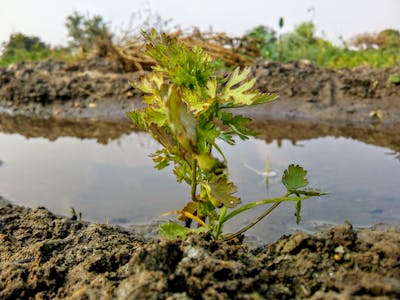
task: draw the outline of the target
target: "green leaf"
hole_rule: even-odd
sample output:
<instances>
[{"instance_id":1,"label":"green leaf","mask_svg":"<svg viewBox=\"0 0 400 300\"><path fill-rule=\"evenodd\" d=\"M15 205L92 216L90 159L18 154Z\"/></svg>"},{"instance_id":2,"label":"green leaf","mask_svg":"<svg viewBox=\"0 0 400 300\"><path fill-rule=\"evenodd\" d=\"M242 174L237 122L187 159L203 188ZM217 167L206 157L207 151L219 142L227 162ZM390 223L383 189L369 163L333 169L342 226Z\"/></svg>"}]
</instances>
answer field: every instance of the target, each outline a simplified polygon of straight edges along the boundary
<instances>
[{"instance_id":1,"label":"green leaf","mask_svg":"<svg viewBox=\"0 0 400 300\"><path fill-rule=\"evenodd\" d=\"M257 105L259 104L266 103L274 101L278 98L278 95L271 93L273 94L262 94L262 97L258 97L254 99L252 105Z\"/></svg>"},{"instance_id":2,"label":"green leaf","mask_svg":"<svg viewBox=\"0 0 400 300\"><path fill-rule=\"evenodd\" d=\"M165 108L155 108L151 107L147 109L146 108L146 113L147 123L151 124L152 123L156 124L158 127L162 127L166 122L168 119Z\"/></svg>"},{"instance_id":3,"label":"green leaf","mask_svg":"<svg viewBox=\"0 0 400 300\"><path fill-rule=\"evenodd\" d=\"M308 185L308 181L306 177L307 173L306 169L305 171L301 166L291 164L284 172L282 179L282 183L284 184L288 191L292 191L304 187Z\"/></svg>"},{"instance_id":4,"label":"green leaf","mask_svg":"<svg viewBox=\"0 0 400 300\"><path fill-rule=\"evenodd\" d=\"M400 83L400 75L396 74L393 74L389 76L389 80L391 83L398 84Z\"/></svg>"},{"instance_id":5,"label":"green leaf","mask_svg":"<svg viewBox=\"0 0 400 300\"><path fill-rule=\"evenodd\" d=\"M159 229L159 234L163 237L168 239L185 238L186 236L190 231L190 229L179 224L174 222L170 222L166 223L160 224Z\"/></svg>"},{"instance_id":6,"label":"green leaf","mask_svg":"<svg viewBox=\"0 0 400 300\"><path fill-rule=\"evenodd\" d=\"M225 142L230 145L235 145L235 140L233 138L232 133L221 133L219 136L219 138Z\"/></svg>"},{"instance_id":7,"label":"green leaf","mask_svg":"<svg viewBox=\"0 0 400 300\"><path fill-rule=\"evenodd\" d=\"M213 99L216 97L217 87L217 81L216 77L211 77L210 80L207 81L206 86L206 90L207 96Z\"/></svg>"},{"instance_id":8,"label":"green leaf","mask_svg":"<svg viewBox=\"0 0 400 300\"><path fill-rule=\"evenodd\" d=\"M170 128L167 126L159 127L153 124L149 124L148 129L148 130L152 135L155 140L159 142L162 146L166 148L166 150L172 153L174 149L177 145L176 146L176 141L174 137L170 131Z\"/></svg>"},{"instance_id":9,"label":"green leaf","mask_svg":"<svg viewBox=\"0 0 400 300\"><path fill-rule=\"evenodd\" d=\"M267 102L275 100L278 97L274 95L267 95L263 94L256 90L252 90L255 83L255 79L250 80L246 80L252 68L245 68L241 73L237 67L234 71L229 78L228 82L225 85L220 96L220 101L222 105L221 108L229 108L236 107L253 105Z\"/></svg>"},{"instance_id":10,"label":"green leaf","mask_svg":"<svg viewBox=\"0 0 400 300\"><path fill-rule=\"evenodd\" d=\"M144 117L144 113L140 111L131 111L133 112L128 112L127 115L135 125L142 129L146 129L147 128Z\"/></svg>"},{"instance_id":11,"label":"green leaf","mask_svg":"<svg viewBox=\"0 0 400 300\"><path fill-rule=\"evenodd\" d=\"M133 83L133 86L137 89L138 89L144 93L149 94L154 94L161 89L164 79L163 80L163 75L159 72L155 72L150 74L146 77L141 78L141 80ZM150 104L152 103L147 103Z\"/></svg>"},{"instance_id":12,"label":"green leaf","mask_svg":"<svg viewBox=\"0 0 400 300\"><path fill-rule=\"evenodd\" d=\"M204 227L200 227L195 229L188 228L174 222L170 222L166 223L160 224L159 229L159 235L167 239L175 239L179 238L183 239L184 238L190 233L197 233L197 234L206 232L209 230L208 229Z\"/></svg>"},{"instance_id":13,"label":"green leaf","mask_svg":"<svg viewBox=\"0 0 400 300\"><path fill-rule=\"evenodd\" d=\"M196 202L191 201L187 203L182 210L190 213L195 214L196 210L197 211L199 204L200 203Z\"/></svg>"},{"instance_id":14,"label":"green leaf","mask_svg":"<svg viewBox=\"0 0 400 300\"><path fill-rule=\"evenodd\" d=\"M207 202L199 202L198 212L199 214L200 215L209 217L211 220L214 219L216 219L218 216L214 205L209 201L205 201Z\"/></svg>"},{"instance_id":15,"label":"green leaf","mask_svg":"<svg viewBox=\"0 0 400 300\"><path fill-rule=\"evenodd\" d=\"M211 145L215 144L216 137L217 138L220 134L220 129L217 128L214 123L209 121L202 115L200 116L199 117L199 121L197 125L196 132L197 130L197 139L198 149L200 153L209 153L211 148Z\"/></svg>"},{"instance_id":16,"label":"green leaf","mask_svg":"<svg viewBox=\"0 0 400 300\"><path fill-rule=\"evenodd\" d=\"M169 120L170 125L176 136L179 142L186 151L191 152L197 152L196 146L197 142L196 129L196 120L193 115L188 109L186 104L182 100L178 87L172 85L169 97L166 104L168 112Z\"/></svg>"},{"instance_id":17,"label":"green leaf","mask_svg":"<svg viewBox=\"0 0 400 300\"><path fill-rule=\"evenodd\" d=\"M218 205L223 204L226 206L231 208L235 206L240 203L240 198L231 195L237 192L237 188L232 182L228 182L225 178L221 178L216 181L209 183L206 187L209 196L211 201L213 202L215 206L220 206Z\"/></svg>"},{"instance_id":18,"label":"green leaf","mask_svg":"<svg viewBox=\"0 0 400 300\"><path fill-rule=\"evenodd\" d=\"M251 119L240 115L235 115L235 117L232 113L228 112L220 111L219 116L224 125L229 125L234 134L238 136L243 140L245 140L249 138L249 136L253 136L256 134L255 133L246 127L251 121Z\"/></svg>"},{"instance_id":19,"label":"green leaf","mask_svg":"<svg viewBox=\"0 0 400 300\"><path fill-rule=\"evenodd\" d=\"M315 189L310 189L306 188L308 189L296 190L296 194L301 194L301 195L313 197L314 196L320 196L325 195L328 193Z\"/></svg>"},{"instance_id":20,"label":"green leaf","mask_svg":"<svg viewBox=\"0 0 400 300\"><path fill-rule=\"evenodd\" d=\"M194 115L198 115L202 113L208 109L212 104L214 100L211 98L206 99L203 95L196 90L184 89L182 91L182 97L183 101L187 104L190 111L194 113Z\"/></svg>"},{"instance_id":21,"label":"green leaf","mask_svg":"<svg viewBox=\"0 0 400 300\"><path fill-rule=\"evenodd\" d=\"M171 159L168 154L168 151L164 149L160 150L159 150L155 153L151 155L152 158L155 163L155 168L159 170L163 169L168 166L169 166Z\"/></svg>"},{"instance_id":22,"label":"green leaf","mask_svg":"<svg viewBox=\"0 0 400 300\"><path fill-rule=\"evenodd\" d=\"M222 163L217 159L213 157L209 154L201 154L197 156L197 160L200 167L200 168L206 172L211 172L217 169L222 169L225 167L223 163Z\"/></svg>"},{"instance_id":23,"label":"green leaf","mask_svg":"<svg viewBox=\"0 0 400 300\"><path fill-rule=\"evenodd\" d=\"M174 37L171 37L165 34L158 35L153 32L149 34L143 34L147 42L146 49L146 53L155 60L157 64L153 69L156 71L161 72L168 76L172 83L190 89L201 89L205 86L208 79L214 72L214 69L211 57L199 47L188 48L188 47Z\"/></svg>"},{"instance_id":24,"label":"green leaf","mask_svg":"<svg viewBox=\"0 0 400 300\"><path fill-rule=\"evenodd\" d=\"M251 72L251 68L250 67L244 68L242 72L240 74L240 69L239 67L235 69L231 75L225 87L225 89L230 89L237 84L238 84L242 81L245 80L250 73Z\"/></svg>"},{"instance_id":25,"label":"green leaf","mask_svg":"<svg viewBox=\"0 0 400 300\"><path fill-rule=\"evenodd\" d=\"M191 183L191 169L189 165L182 159L177 156L174 157L175 166L173 171L176 176L177 180L179 183L183 180L190 185Z\"/></svg>"}]
</instances>

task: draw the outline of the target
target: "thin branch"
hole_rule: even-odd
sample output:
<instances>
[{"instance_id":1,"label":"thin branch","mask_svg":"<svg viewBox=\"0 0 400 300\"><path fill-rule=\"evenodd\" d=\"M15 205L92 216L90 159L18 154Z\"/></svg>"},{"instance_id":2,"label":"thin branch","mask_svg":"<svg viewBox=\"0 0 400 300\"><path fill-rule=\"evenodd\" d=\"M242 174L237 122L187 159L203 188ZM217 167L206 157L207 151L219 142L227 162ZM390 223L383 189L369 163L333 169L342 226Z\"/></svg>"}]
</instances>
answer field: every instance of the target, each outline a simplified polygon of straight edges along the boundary
<instances>
[{"instance_id":1,"label":"thin branch","mask_svg":"<svg viewBox=\"0 0 400 300\"><path fill-rule=\"evenodd\" d=\"M248 230L259 222L265 217L271 213L281 202L276 202L278 203L275 203L261 215L255 220L251 223L249 223L249 224L238 231L232 234L224 236L223 238L225 241L230 240L238 236Z\"/></svg>"},{"instance_id":2,"label":"thin branch","mask_svg":"<svg viewBox=\"0 0 400 300\"><path fill-rule=\"evenodd\" d=\"M194 158L192 161L192 176L191 181L192 179L191 186L191 197L192 201L196 201L196 197L197 181L197 160Z\"/></svg>"}]
</instances>

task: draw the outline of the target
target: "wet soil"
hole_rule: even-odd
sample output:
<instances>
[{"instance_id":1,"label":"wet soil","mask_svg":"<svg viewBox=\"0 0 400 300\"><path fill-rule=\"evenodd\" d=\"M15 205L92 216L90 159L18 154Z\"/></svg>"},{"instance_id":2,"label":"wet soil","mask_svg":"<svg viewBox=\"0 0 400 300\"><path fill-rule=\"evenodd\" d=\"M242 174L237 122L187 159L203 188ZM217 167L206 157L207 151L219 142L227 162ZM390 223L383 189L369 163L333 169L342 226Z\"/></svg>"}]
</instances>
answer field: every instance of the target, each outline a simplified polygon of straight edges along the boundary
<instances>
[{"instance_id":1,"label":"wet soil","mask_svg":"<svg viewBox=\"0 0 400 300\"><path fill-rule=\"evenodd\" d=\"M12 205L0 197L0 299L197 299L400 299L400 228L382 225L366 229L355 229L348 223L336 226L315 234L299 233L283 237L275 243L254 249L240 241L227 242L213 241L207 236L192 236L183 241L149 240L135 231L56 216L44 208L31 209ZM254 128L268 128L267 132L261 130L260 137L268 141L289 138L294 141L329 135L349 137L392 149L396 155L400 150L400 86L390 82L388 78L391 74L400 73L400 67L377 70L362 67L351 70L322 70L305 61L284 64L258 61L252 66L259 90L279 93L281 100L257 108L242 111L255 119ZM124 118L125 112L140 106L140 95L128 84L144 73L124 73L116 64L98 59L93 59L72 65L50 60L35 64L23 63L0 69L0 114L0 132L18 133L28 137L45 137L51 140L64 136L95 138L102 144L135 130ZM382 120L370 116L370 111L382 110Z\"/></svg>"},{"instance_id":2,"label":"wet soil","mask_svg":"<svg viewBox=\"0 0 400 300\"><path fill-rule=\"evenodd\" d=\"M354 123L365 123L377 122L376 118L369 117L372 111L382 110L382 124L397 122L400 109L400 85L390 82L389 75L400 74L400 67L381 69L372 69L368 67L361 67L351 70L347 69L335 70L316 68L309 60L290 63L278 63L259 60L252 65L252 76L257 77L257 88L264 92L277 93L281 100L244 111L252 115L272 119L288 119ZM98 58L91 59L70 65L59 61L47 60L37 63L18 63L5 68L0 68L0 112L47 117L51 116L62 117L88 117L123 118L125 113L140 105L140 94L128 83L138 79L144 72L125 73L114 63Z\"/></svg>"},{"instance_id":3,"label":"wet soil","mask_svg":"<svg viewBox=\"0 0 400 300\"><path fill-rule=\"evenodd\" d=\"M0 299L214 299L400 299L400 228L381 225L366 229L354 229L350 223L341 224L312 235L301 232L283 237L273 244L251 249L239 240L229 242L213 241L207 236L190 236L182 241L155 240L147 241L133 233L120 228L84 222L54 215L42 207L31 209L12 205L0 198Z\"/></svg>"}]
</instances>

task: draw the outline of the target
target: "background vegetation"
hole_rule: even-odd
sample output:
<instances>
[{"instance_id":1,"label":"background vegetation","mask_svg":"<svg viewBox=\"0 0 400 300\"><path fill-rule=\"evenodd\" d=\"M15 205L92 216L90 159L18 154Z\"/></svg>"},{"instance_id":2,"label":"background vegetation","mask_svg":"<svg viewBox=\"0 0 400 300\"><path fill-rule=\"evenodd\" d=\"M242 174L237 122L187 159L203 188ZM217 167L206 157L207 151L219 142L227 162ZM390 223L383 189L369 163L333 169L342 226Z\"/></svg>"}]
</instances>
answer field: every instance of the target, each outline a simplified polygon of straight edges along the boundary
<instances>
[{"instance_id":1,"label":"background vegetation","mask_svg":"<svg viewBox=\"0 0 400 300\"><path fill-rule=\"evenodd\" d=\"M251 60L259 57L269 60L286 62L304 59L310 60L320 67L339 68L351 68L363 65L368 65L375 68L396 66L400 66L400 31L391 29L387 29L377 33L362 33L356 36L349 41L342 41L342 45L336 45L316 35L314 23L309 21L300 24L291 32L278 35L276 31L266 26L259 26L249 31L243 38L251 38L257 50L257 55L252 55ZM67 17L65 25L68 31L68 45L61 47L50 47L37 36L28 36L22 33L15 33L10 36L8 41L4 42L1 46L0 66L7 66L13 63L26 60L31 61L36 61L48 58L53 58L70 61L76 60L93 51L98 45L98 40L111 39L113 35L110 30L108 25L100 15L84 15L76 12ZM282 17L279 22L280 29L284 26L284 21ZM147 28L152 26L146 23Z\"/></svg>"},{"instance_id":2,"label":"background vegetation","mask_svg":"<svg viewBox=\"0 0 400 300\"><path fill-rule=\"evenodd\" d=\"M400 32L396 30L388 29L376 34L364 33L356 36L348 42L343 41L342 46L336 46L324 39L315 35L315 25L311 22L303 22L295 28L293 32L287 33L277 36L276 32L268 27L262 26L257 27L250 31L247 35L253 37L258 41L257 45L260 50L260 56L266 59L285 62L303 59L307 59L322 67L339 68L351 68L362 65L368 65L372 67L387 67L400 65Z\"/></svg>"},{"instance_id":3,"label":"background vegetation","mask_svg":"<svg viewBox=\"0 0 400 300\"><path fill-rule=\"evenodd\" d=\"M39 61L46 58L55 58L64 60L68 60L73 58L68 49L60 47L52 48L41 40L38 36L28 36L22 33L15 33L10 36L8 41L2 44L2 53L0 57L0 66L2 67L7 66L14 63L22 61Z\"/></svg>"},{"instance_id":4,"label":"background vegetation","mask_svg":"<svg viewBox=\"0 0 400 300\"><path fill-rule=\"evenodd\" d=\"M72 15L68 16L65 25L68 31L69 42L67 46L59 47L51 47L44 42L37 36L28 36L22 33L15 33L10 36L8 41L2 44L2 50L0 58L0 66L7 66L13 63L24 61L39 61L43 59L50 58L60 59L66 61L71 61L79 59L85 53L87 53L94 49L97 40L111 35L109 31L106 23L101 16L97 15L92 16L84 15L74 12Z\"/></svg>"}]
</instances>

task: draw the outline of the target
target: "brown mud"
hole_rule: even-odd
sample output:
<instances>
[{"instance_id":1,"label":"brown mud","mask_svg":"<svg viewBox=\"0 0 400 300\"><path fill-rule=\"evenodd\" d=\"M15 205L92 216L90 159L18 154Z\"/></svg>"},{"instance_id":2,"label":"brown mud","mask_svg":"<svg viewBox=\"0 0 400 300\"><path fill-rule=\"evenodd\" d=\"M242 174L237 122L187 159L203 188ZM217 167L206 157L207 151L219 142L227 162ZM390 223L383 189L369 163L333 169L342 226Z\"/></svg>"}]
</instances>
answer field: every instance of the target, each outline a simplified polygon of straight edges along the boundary
<instances>
[{"instance_id":1,"label":"brown mud","mask_svg":"<svg viewBox=\"0 0 400 300\"><path fill-rule=\"evenodd\" d=\"M302 61L290 63L278 63L259 60L252 64L252 75L257 78L257 88L264 92L277 93L281 99L275 102L253 108L244 112L261 118L306 120L353 123L372 123L378 121L384 124L391 124L399 122L400 104L400 85L390 82L389 75L400 74L400 67L381 69L372 69L368 67L334 70L318 68L308 61ZM46 60L39 63L18 63L5 68L0 68L0 112L47 117L54 117L123 118L125 113L140 105L140 94L128 83L138 79L144 72L125 73L114 63L98 58L92 59L71 65L53 60ZM382 118L370 117L370 113L378 110L382 111Z\"/></svg>"},{"instance_id":2,"label":"brown mud","mask_svg":"<svg viewBox=\"0 0 400 300\"><path fill-rule=\"evenodd\" d=\"M400 227L377 226L367 229L354 229L348 222L312 235L300 232L289 236L285 236L273 244L251 250L239 240L230 242L214 241L206 236L191 236L182 241L157 240L146 242L134 234L123 229L55 216L44 208L30 209L12 205L0 198L0 299L7 299L400 299Z\"/></svg>"},{"instance_id":3,"label":"brown mud","mask_svg":"<svg viewBox=\"0 0 400 300\"><path fill-rule=\"evenodd\" d=\"M381 225L370 228L355 229L348 223L329 228L316 234L298 233L284 237L272 244L252 249L240 240L232 242L213 241L207 236L192 236L183 241L147 240L136 232L112 226L93 224L54 215L44 208L31 209L12 205L0 197L0 299L266 299L400 299L400 227ZM390 82L388 78L391 74L400 73L400 67L378 70L362 67L351 70L323 70L306 61L285 64L258 61L253 64L253 75L257 77L257 87L264 92L277 92L281 100L257 108L242 111L255 119L254 128L260 131L259 137L267 141L289 139L293 142L324 136L344 136L391 149L396 156L400 151L400 86ZM128 83L142 76L143 72L125 73L115 64L99 59L93 59L72 65L50 60L37 63L21 63L0 69L0 132L21 134L26 137L45 137L51 140L64 136L96 139L102 144L136 130L125 118L125 112L140 106L140 95ZM381 119L370 114L379 110L383 113Z\"/></svg>"}]
</instances>

